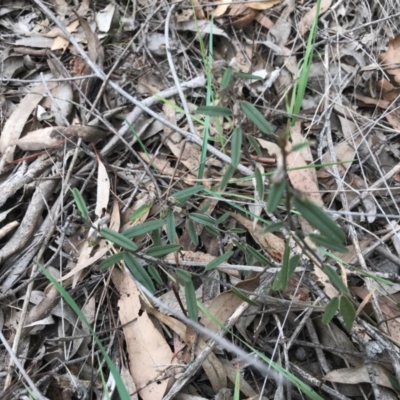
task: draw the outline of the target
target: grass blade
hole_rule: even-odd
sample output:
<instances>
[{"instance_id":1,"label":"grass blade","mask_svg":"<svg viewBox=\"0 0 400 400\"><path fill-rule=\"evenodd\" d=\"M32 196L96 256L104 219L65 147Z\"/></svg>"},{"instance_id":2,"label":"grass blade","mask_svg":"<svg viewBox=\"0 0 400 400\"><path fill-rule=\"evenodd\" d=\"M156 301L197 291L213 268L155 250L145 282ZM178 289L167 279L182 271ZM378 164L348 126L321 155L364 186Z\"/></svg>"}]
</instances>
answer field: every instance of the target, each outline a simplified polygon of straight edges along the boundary
<instances>
[{"instance_id":1,"label":"grass blade","mask_svg":"<svg viewBox=\"0 0 400 400\"><path fill-rule=\"evenodd\" d=\"M124 255L124 262L134 278L148 290L153 294L155 293L155 288L152 280L145 269L137 259L130 253L126 252Z\"/></svg>"},{"instance_id":2,"label":"grass blade","mask_svg":"<svg viewBox=\"0 0 400 400\"><path fill-rule=\"evenodd\" d=\"M133 251L134 252L138 250L138 246L124 235L116 232L108 228L103 228L100 232L103 237L113 243L127 250Z\"/></svg>"},{"instance_id":3,"label":"grass blade","mask_svg":"<svg viewBox=\"0 0 400 400\"><path fill-rule=\"evenodd\" d=\"M257 108L252 104L246 101L242 101L244 102L241 102L241 108L244 113L248 118L251 121L265 134L272 134L272 128L268 121L267 121Z\"/></svg>"}]
</instances>

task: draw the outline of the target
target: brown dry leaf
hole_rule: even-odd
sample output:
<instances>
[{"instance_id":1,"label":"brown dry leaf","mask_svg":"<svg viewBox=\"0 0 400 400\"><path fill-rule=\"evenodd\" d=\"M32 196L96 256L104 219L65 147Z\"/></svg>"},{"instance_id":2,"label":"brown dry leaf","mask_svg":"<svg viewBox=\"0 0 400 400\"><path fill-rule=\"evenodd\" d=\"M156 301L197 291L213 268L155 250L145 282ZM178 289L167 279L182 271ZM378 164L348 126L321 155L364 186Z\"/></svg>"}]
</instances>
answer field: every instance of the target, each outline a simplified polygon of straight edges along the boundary
<instances>
[{"instance_id":1,"label":"brown dry leaf","mask_svg":"<svg viewBox=\"0 0 400 400\"><path fill-rule=\"evenodd\" d=\"M387 109L390 106L391 102L387 100L381 99L374 99L370 97L362 95L362 94L357 93L353 96L356 98L366 104L371 105L375 105L383 109Z\"/></svg>"},{"instance_id":2,"label":"brown dry leaf","mask_svg":"<svg viewBox=\"0 0 400 400\"><path fill-rule=\"evenodd\" d=\"M31 114L47 92L56 86L56 84L49 82L46 87L42 84L31 88L31 90L21 101L16 109L7 120L1 133L0 140L0 151L7 163L12 163L15 147L15 143L19 138L28 119Z\"/></svg>"},{"instance_id":3,"label":"brown dry leaf","mask_svg":"<svg viewBox=\"0 0 400 400\"><path fill-rule=\"evenodd\" d=\"M382 53L378 57L379 61L383 64L383 67L387 73L391 76L395 84L400 84L400 35L398 35L393 38L389 40L388 47L387 51Z\"/></svg>"},{"instance_id":4,"label":"brown dry leaf","mask_svg":"<svg viewBox=\"0 0 400 400\"><path fill-rule=\"evenodd\" d=\"M22 138L16 141L16 145L22 150L27 151L35 151L61 146L68 139L81 137L84 142L95 142L106 137L108 132L98 127L84 126L70 126L68 127L50 127L32 131Z\"/></svg>"},{"instance_id":5,"label":"brown dry leaf","mask_svg":"<svg viewBox=\"0 0 400 400\"><path fill-rule=\"evenodd\" d=\"M98 166L97 189L97 196L95 212L96 216L100 218L105 210L107 211L110 194L110 182L107 171L103 163L98 158Z\"/></svg>"},{"instance_id":6,"label":"brown dry leaf","mask_svg":"<svg viewBox=\"0 0 400 400\"><path fill-rule=\"evenodd\" d=\"M382 78L382 79L376 82L375 85L377 93L379 97L386 101L392 102L393 101L397 98L400 93L400 89L393 86L391 82L384 78Z\"/></svg>"},{"instance_id":7,"label":"brown dry leaf","mask_svg":"<svg viewBox=\"0 0 400 400\"><path fill-rule=\"evenodd\" d=\"M223 324L225 323L234 312L243 302L237 295L229 290L222 293L212 300L208 307L208 311L217 319ZM257 277L243 281L239 282L235 287L238 289L243 289L249 291L256 289L259 284L259 278ZM216 332L221 328L206 316L202 316L201 321L204 327L212 331L212 332Z\"/></svg>"},{"instance_id":8,"label":"brown dry leaf","mask_svg":"<svg viewBox=\"0 0 400 400\"><path fill-rule=\"evenodd\" d=\"M247 8L245 4L234 4L231 8L228 15L232 18L232 26L238 29L242 29L252 23L252 21L256 18L259 13L258 11L250 8Z\"/></svg>"},{"instance_id":9,"label":"brown dry leaf","mask_svg":"<svg viewBox=\"0 0 400 400\"><path fill-rule=\"evenodd\" d=\"M161 377L164 366L170 365L174 357L172 352L164 338L151 321L146 311L143 310L140 300L140 293L133 279L127 273L114 268L112 275L112 280L120 296L118 303L120 321L123 326L124 335L129 356L129 369L136 386L144 389L139 389L139 394L143 400L155 400L162 399L172 378L158 381L149 384L148 382Z\"/></svg>"},{"instance_id":10,"label":"brown dry leaf","mask_svg":"<svg viewBox=\"0 0 400 400\"><path fill-rule=\"evenodd\" d=\"M253 2L249 2L245 3L246 7L256 10L263 11L271 8L276 5L281 3L283 1L281 0L261 0L263 1Z\"/></svg>"},{"instance_id":11,"label":"brown dry leaf","mask_svg":"<svg viewBox=\"0 0 400 400\"><path fill-rule=\"evenodd\" d=\"M317 6L315 5L304 15L299 24L299 31L301 35L304 35L311 27L316 17L317 10ZM327 11L330 7L332 3L332 0L321 0L320 9L319 15L321 15Z\"/></svg>"},{"instance_id":12,"label":"brown dry leaf","mask_svg":"<svg viewBox=\"0 0 400 400\"><path fill-rule=\"evenodd\" d=\"M224 368L224 370L229 380L230 380L234 385L236 380L237 374L237 367L233 365L233 362L229 360L223 359L220 360ZM258 395L255 391L249 384L245 379L241 373L240 376L240 380L239 387L241 392L246 396L252 397Z\"/></svg>"},{"instance_id":13,"label":"brown dry leaf","mask_svg":"<svg viewBox=\"0 0 400 400\"><path fill-rule=\"evenodd\" d=\"M281 261L283 256L285 245L285 241L272 233L268 232L264 233L261 231L263 230L259 225L253 230L253 222L242 216L242 215L231 212L230 211L230 215L234 218L247 229L254 239L277 261Z\"/></svg>"},{"instance_id":14,"label":"brown dry leaf","mask_svg":"<svg viewBox=\"0 0 400 400\"><path fill-rule=\"evenodd\" d=\"M365 366L361 366L357 368L347 368L339 369L331 371L323 377L324 380L332 382L348 384L370 383L370 378L366 369ZM392 388L389 380L390 372L382 366L378 364L373 364L374 374L377 384L385 387Z\"/></svg>"},{"instance_id":15,"label":"brown dry leaf","mask_svg":"<svg viewBox=\"0 0 400 400\"><path fill-rule=\"evenodd\" d=\"M232 2L232 0L226 0L228 1L223 1L223 4L217 6L213 13L214 18L217 18L223 15L227 10Z\"/></svg>"}]
</instances>

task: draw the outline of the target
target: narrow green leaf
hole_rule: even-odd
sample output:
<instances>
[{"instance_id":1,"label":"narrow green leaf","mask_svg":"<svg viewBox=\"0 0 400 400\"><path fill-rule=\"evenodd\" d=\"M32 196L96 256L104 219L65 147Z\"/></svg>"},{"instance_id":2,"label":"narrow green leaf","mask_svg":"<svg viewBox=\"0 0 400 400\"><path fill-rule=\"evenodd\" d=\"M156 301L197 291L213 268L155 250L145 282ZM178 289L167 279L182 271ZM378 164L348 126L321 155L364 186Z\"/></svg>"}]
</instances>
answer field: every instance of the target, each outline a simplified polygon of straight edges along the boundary
<instances>
[{"instance_id":1,"label":"narrow green leaf","mask_svg":"<svg viewBox=\"0 0 400 400\"><path fill-rule=\"evenodd\" d=\"M265 134L270 134L272 133L272 129L271 125L267 122L263 115L258 110L254 105L246 101L242 101L244 102L241 102L241 108L244 113L249 119L251 121Z\"/></svg>"},{"instance_id":2,"label":"narrow green leaf","mask_svg":"<svg viewBox=\"0 0 400 400\"><path fill-rule=\"evenodd\" d=\"M344 322L346 326L349 331L352 329L353 324L356 317L356 312L354 307L351 301L344 295L343 294L340 298L339 307L341 316L343 317Z\"/></svg>"},{"instance_id":3,"label":"narrow green leaf","mask_svg":"<svg viewBox=\"0 0 400 400\"><path fill-rule=\"evenodd\" d=\"M124 262L134 278L153 294L155 293L155 288L152 280L145 269L137 259L129 252L124 252Z\"/></svg>"},{"instance_id":4,"label":"narrow green leaf","mask_svg":"<svg viewBox=\"0 0 400 400\"><path fill-rule=\"evenodd\" d=\"M99 266L100 270L103 270L109 268L122 260L124 256L124 252L120 252L112 255L101 262Z\"/></svg>"},{"instance_id":5,"label":"narrow green leaf","mask_svg":"<svg viewBox=\"0 0 400 400\"><path fill-rule=\"evenodd\" d=\"M270 213L274 212L282 199L286 186L286 179L283 179L282 181L274 183L271 185L269 194L267 200L267 209Z\"/></svg>"},{"instance_id":6,"label":"narrow green leaf","mask_svg":"<svg viewBox=\"0 0 400 400\"><path fill-rule=\"evenodd\" d=\"M137 251L138 247L136 244L129 239L123 235L112 230L108 228L103 228L100 232L103 237L113 243L127 250L134 251L132 252Z\"/></svg>"},{"instance_id":7,"label":"narrow green leaf","mask_svg":"<svg viewBox=\"0 0 400 400\"><path fill-rule=\"evenodd\" d=\"M241 243L235 239L232 239L232 243L239 249L244 253L246 252L246 247ZM248 231L244 230L245 231L240 233L245 233Z\"/></svg>"},{"instance_id":8,"label":"narrow green leaf","mask_svg":"<svg viewBox=\"0 0 400 400\"><path fill-rule=\"evenodd\" d=\"M235 287L231 287L231 291L239 298L249 304L253 306L258 306L258 303L255 302L245 295L242 291Z\"/></svg>"},{"instance_id":9,"label":"narrow green leaf","mask_svg":"<svg viewBox=\"0 0 400 400\"><path fill-rule=\"evenodd\" d=\"M192 281L185 283L184 288L186 301L187 311L190 319L191 319L196 322L198 321L198 311L196 295L195 289Z\"/></svg>"},{"instance_id":10,"label":"narrow green leaf","mask_svg":"<svg viewBox=\"0 0 400 400\"><path fill-rule=\"evenodd\" d=\"M220 191L224 191L226 188L236 169L232 165L228 164L230 165L226 165L225 172L223 177L218 187Z\"/></svg>"},{"instance_id":11,"label":"narrow green leaf","mask_svg":"<svg viewBox=\"0 0 400 400\"><path fill-rule=\"evenodd\" d=\"M215 117L221 116L224 117L228 117L232 115L232 111L228 108L220 106L201 106L197 108L196 113L199 114Z\"/></svg>"},{"instance_id":12,"label":"narrow green leaf","mask_svg":"<svg viewBox=\"0 0 400 400\"><path fill-rule=\"evenodd\" d=\"M344 253L348 252L348 251L347 247L342 244L337 242L333 242L327 238L321 235L313 234L309 234L310 239L315 243L320 246L322 246L333 251L336 251Z\"/></svg>"},{"instance_id":13,"label":"narrow green leaf","mask_svg":"<svg viewBox=\"0 0 400 400\"><path fill-rule=\"evenodd\" d=\"M235 72L234 75L235 78L249 79L252 80L263 80L263 78L257 75L250 74L239 72Z\"/></svg>"},{"instance_id":14,"label":"narrow green leaf","mask_svg":"<svg viewBox=\"0 0 400 400\"><path fill-rule=\"evenodd\" d=\"M257 140L251 135L246 135L246 137L251 146L255 151L258 156L260 156L262 155L262 151L260 146Z\"/></svg>"},{"instance_id":15,"label":"narrow green leaf","mask_svg":"<svg viewBox=\"0 0 400 400\"><path fill-rule=\"evenodd\" d=\"M176 226L174 213L173 212L172 210L168 210L166 218L166 224L167 236L170 243L175 243L176 236L176 232L175 227Z\"/></svg>"},{"instance_id":16,"label":"narrow green leaf","mask_svg":"<svg viewBox=\"0 0 400 400\"><path fill-rule=\"evenodd\" d=\"M274 265L262 254L251 246L249 245L246 246L246 251L250 254L257 260L261 263L262 266L274 267Z\"/></svg>"},{"instance_id":17,"label":"narrow green leaf","mask_svg":"<svg viewBox=\"0 0 400 400\"><path fill-rule=\"evenodd\" d=\"M199 213L190 213L189 216L190 219L193 220L193 221L205 226L215 227L216 223L215 219L207 215Z\"/></svg>"},{"instance_id":18,"label":"narrow green leaf","mask_svg":"<svg viewBox=\"0 0 400 400\"><path fill-rule=\"evenodd\" d=\"M152 206L153 205L148 204L144 204L142 205L130 215L129 219L132 221L138 219L147 213Z\"/></svg>"},{"instance_id":19,"label":"narrow green leaf","mask_svg":"<svg viewBox=\"0 0 400 400\"><path fill-rule=\"evenodd\" d=\"M152 232L153 245L156 246L161 245L162 243L159 229L156 230Z\"/></svg>"},{"instance_id":20,"label":"narrow green leaf","mask_svg":"<svg viewBox=\"0 0 400 400\"><path fill-rule=\"evenodd\" d=\"M199 240L195 224L194 223L192 220L188 220L188 230L189 236L193 244L197 247L199 244Z\"/></svg>"},{"instance_id":21,"label":"narrow green leaf","mask_svg":"<svg viewBox=\"0 0 400 400\"><path fill-rule=\"evenodd\" d=\"M276 222L278 223L271 223L271 224L264 227L260 230L261 235L262 234L270 232L274 232L279 231L285 226L284 223L280 222Z\"/></svg>"},{"instance_id":22,"label":"narrow green leaf","mask_svg":"<svg viewBox=\"0 0 400 400\"><path fill-rule=\"evenodd\" d=\"M238 234L246 233L247 231L246 229L240 228L234 228L230 229L230 232Z\"/></svg>"},{"instance_id":23,"label":"narrow green leaf","mask_svg":"<svg viewBox=\"0 0 400 400\"><path fill-rule=\"evenodd\" d=\"M326 307L322 317L322 321L324 324L328 324L331 322L335 315L339 305L339 298L337 297L333 297L329 302Z\"/></svg>"},{"instance_id":24,"label":"narrow green leaf","mask_svg":"<svg viewBox=\"0 0 400 400\"><path fill-rule=\"evenodd\" d=\"M205 268L206 271L214 269L221 264L227 261L234 253L233 251L229 251L216 258L207 264Z\"/></svg>"},{"instance_id":25,"label":"narrow green leaf","mask_svg":"<svg viewBox=\"0 0 400 400\"><path fill-rule=\"evenodd\" d=\"M344 242L346 238L345 234L341 228L324 212L324 210L309 200L307 199L301 199L297 197L294 197L293 201L296 208L305 219L313 226L320 231L321 234L327 238L335 242L342 243Z\"/></svg>"},{"instance_id":26,"label":"narrow green leaf","mask_svg":"<svg viewBox=\"0 0 400 400\"><path fill-rule=\"evenodd\" d=\"M152 279L157 282L157 283L161 285L164 283L157 269L154 265L152 265L152 264L148 266L148 272Z\"/></svg>"},{"instance_id":27,"label":"narrow green leaf","mask_svg":"<svg viewBox=\"0 0 400 400\"><path fill-rule=\"evenodd\" d=\"M85 202L82 196L82 195L77 188L74 188L72 191L73 197L79 211L84 219L88 218L89 213Z\"/></svg>"},{"instance_id":28,"label":"narrow green leaf","mask_svg":"<svg viewBox=\"0 0 400 400\"><path fill-rule=\"evenodd\" d=\"M393 375L389 375L388 377L391 385L394 390L398 392L400 392L400 384L398 379Z\"/></svg>"},{"instance_id":29,"label":"narrow green leaf","mask_svg":"<svg viewBox=\"0 0 400 400\"><path fill-rule=\"evenodd\" d=\"M227 212L226 211L223 215L216 220L216 225L218 225L222 223L227 220L227 219L231 217L229 213Z\"/></svg>"},{"instance_id":30,"label":"narrow green leaf","mask_svg":"<svg viewBox=\"0 0 400 400\"><path fill-rule=\"evenodd\" d=\"M151 221L148 221L130 228L122 232L122 235L130 239L131 238L135 237L140 236L149 232L151 232L160 228L165 224L165 220L155 220Z\"/></svg>"},{"instance_id":31,"label":"narrow green leaf","mask_svg":"<svg viewBox=\"0 0 400 400\"><path fill-rule=\"evenodd\" d=\"M233 69L229 67L225 70L221 80L221 86L220 84L221 90L222 90L226 89L229 85L231 81L233 74Z\"/></svg>"},{"instance_id":32,"label":"narrow green leaf","mask_svg":"<svg viewBox=\"0 0 400 400\"><path fill-rule=\"evenodd\" d=\"M257 166L254 171L255 175L256 185L256 189L260 200L263 200L264 194L264 190L265 186L264 183L264 179L259 168Z\"/></svg>"},{"instance_id":33,"label":"narrow green leaf","mask_svg":"<svg viewBox=\"0 0 400 400\"><path fill-rule=\"evenodd\" d=\"M306 141L303 142L294 144L292 147L292 152L295 152L300 150L306 147L308 147L310 146L310 142Z\"/></svg>"},{"instance_id":34,"label":"narrow green leaf","mask_svg":"<svg viewBox=\"0 0 400 400\"><path fill-rule=\"evenodd\" d=\"M205 230L211 234L212 235L216 237L220 237L221 235L221 233L216 229L210 226L205 225Z\"/></svg>"},{"instance_id":35,"label":"narrow green leaf","mask_svg":"<svg viewBox=\"0 0 400 400\"><path fill-rule=\"evenodd\" d=\"M176 268L175 271L178 277L182 280L183 284L187 283L192 281L192 276L189 272L185 270L180 268Z\"/></svg>"},{"instance_id":36,"label":"narrow green leaf","mask_svg":"<svg viewBox=\"0 0 400 400\"><path fill-rule=\"evenodd\" d=\"M233 132L232 134L231 149L231 164L235 169L239 164L241 159L242 149L242 131L240 127L236 127Z\"/></svg>"},{"instance_id":37,"label":"narrow green leaf","mask_svg":"<svg viewBox=\"0 0 400 400\"><path fill-rule=\"evenodd\" d=\"M121 400L130 400L131 397L117 369L111 359L107 351L104 347L101 341L83 313L82 313L81 309L75 301L65 289L51 273L45 268L40 264L38 264L39 267L48 280L51 282L60 294L67 303L76 314L89 331L100 350L115 381L117 389L119 393Z\"/></svg>"},{"instance_id":38,"label":"narrow green leaf","mask_svg":"<svg viewBox=\"0 0 400 400\"><path fill-rule=\"evenodd\" d=\"M347 287L337 272L330 266L325 264L324 266L323 264L323 270L329 278L331 283L343 294L349 294L349 291Z\"/></svg>"},{"instance_id":39,"label":"narrow green leaf","mask_svg":"<svg viewBox=\"0 0 400 400\"><path fill-rule=\"evenodd\" d=\"M273 290L285 290L289 280L290 276L290 248L288 242L285 243L285 248L282 263L282 268L277 274L274 281L272 286Z\"/></svg>"},{"instance_id":40,"label":"narrow green leaf","mask_svg":"<svg viewBox=\"0 0 400 400\"><path fill-rule=\"evenodd\" d=\"M301 257L300 255L295 255L291 257L289 263L289 272L288 281L292 275L297 267Z\"/></svg>"},{"instance_id":41,"label":"narrow green leaf","mask_svg":"<svg viewBox=\"0 0 400 400\"><path fill-rule=\"evenodd\" d=\"M205 188L201 185L197 185L197 186L187 188L182 190L175 193L170 197L172 197L178 200L181 204L186 202L189 198L196 194L200 192Z\"/></svg>"},{"instance_id":42,"label":"narrow green leaf","mask_svg":"<svg viewBox=\"0 0 400 400\"><path fill-rule=\"evenodd\" d=\"M148 250L147 248L146 253L148 256L157 257L161 257L179 250L181 246L177 244L168 244L167 245L151 246Z\"/></svg>"}]
</instances>

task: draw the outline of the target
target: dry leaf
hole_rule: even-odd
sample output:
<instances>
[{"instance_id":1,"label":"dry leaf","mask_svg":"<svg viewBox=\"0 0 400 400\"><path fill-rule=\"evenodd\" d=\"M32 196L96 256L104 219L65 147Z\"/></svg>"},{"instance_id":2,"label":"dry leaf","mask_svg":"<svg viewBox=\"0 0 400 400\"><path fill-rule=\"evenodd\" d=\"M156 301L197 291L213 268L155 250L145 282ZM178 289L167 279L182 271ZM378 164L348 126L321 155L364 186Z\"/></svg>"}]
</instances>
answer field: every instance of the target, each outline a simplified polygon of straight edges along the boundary
<instances>
[{"instance_id":1,"label":"dry leaf","mask_svg":"<svg viewBox=\"0 0 400 400\"><path fill-rule=\"evenodd\" d=\"M246 7L256 10L263 11L271 8L276 5L281 3L283 1L281 0L262 0L264 1L253 2L249 2L245 3Z\"/></svg>"},{"instance_id":2,"label":"dry leaf","mask_svg":"<svg viewBox=\"0 0 400 400\"><path fill-rule=\"evenodd\" d=\"M388 74L393 78L394 83L399 85L400 83L400 35L398 35L393 38L389 40L388 47L387 51L382 53L378 57L379 61L383 64L383 67Z\"/></svg>"},{"instance_id":3,"label":"dry leaf","mask_svg":"<svg viewBox=\"0 0 400 400\"><path fill-rule=\"evenodd\" d=\"M107 211L110 193L110 182L107 171L103 163L98 158L98 168L97 191L97 196L95 213L99 218L103 215L104 210Z\"/></svg>"},{"instance_id":4,"label":"dry leaf","mask_svg":"<svg viewBox=\"0 0 400 400\"><path fill-rule=\"evenodd\" d=\"M230 212L230 215L234 218L247 229L254 239L277 261L281 261L283 256L285 245L284 240L273 234L269 232L263 233L262 229L259 225L253 230L253 222L238 214Z\"/></svg>"},{"instance_id":5,"label":"dry leaf","mask_svg":"<svg viewBox=\"0 0 400 400\"><path fill-rule=\"evenodd\" d=\"M122 272L115 268L112 273L112 279L115 286L120 295L118 303L120 321L123 326L124 333L129 359L129 366L130 372L137 388L141 388L139 394L143 400L161 400L163 397L172 378L158 381L149 384L149 381L154 380L161 377L163 370L166 371L166 366L170 365L174 357L172 352L164 338L161 334L155 327L148 315L142 308L140 300L140 293L134 281L126 272Z\"/></svg>"}]
</instances>

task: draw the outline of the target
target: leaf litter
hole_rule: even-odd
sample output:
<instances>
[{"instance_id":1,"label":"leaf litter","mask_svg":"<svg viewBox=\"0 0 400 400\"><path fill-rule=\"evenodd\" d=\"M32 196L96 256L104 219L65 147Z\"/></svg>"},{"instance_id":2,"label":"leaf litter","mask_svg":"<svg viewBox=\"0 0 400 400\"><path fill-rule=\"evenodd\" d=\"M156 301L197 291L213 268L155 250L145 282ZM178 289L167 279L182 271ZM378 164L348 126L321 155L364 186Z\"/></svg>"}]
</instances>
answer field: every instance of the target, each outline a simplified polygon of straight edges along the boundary
<instances>
[{"instance_id":1,"label":"leaf litter","mask_svg":"<svg viewBox=\"0 0 400 400\"><path fill-rule=\"evenodd\" d=\"M0 4L1 57L0 212L0 325L2 336L1 390L5 399L27 398L29 389L45 398L105 398L118 392L121 398L148 399L231 397L236 389L245 398L297 398L299 390L311 398L395 398L400 391L398 305L398 220L399 144L400 118L396 103L400 88L398 6L395 2L376 3L268 1L248 2L157 2L150 0L109 4L56 0L45 6L41 0ZM106 348L116 370L112 370L75 309L41 273L43 265L69 293ZM255 360L267 354L281 375L296 385L284 385L270 372L264 385L258 384L265 376ZM329 299L339 308L328 324L320 322ZM304 57L310 42L314 50L308 77L304 82ZM128 238L129 229L153 222L155 227ZM309 201L328 211L315 221ZM284 180L283 192L274 190L274 183ZM196 323L208 330L206 335L197 334ZM243 357L248 344L257 355ZM209 111L206 116L195 112L200 106ZM288 286L277 291L277 279ZM291 115L299 101L299 116ZM334 219L344 233L339 238ZM315 44L308 41L316 28ZM296 97L304 83L304 97ZM357 319L347 320L357 308ZM230 331L218 331L224 323ZM267 204L276 203L272 214ZM232 134L239 127L241 138ZM5 341L13 347L6 352Z\"/></svg>"}]
</instances>

